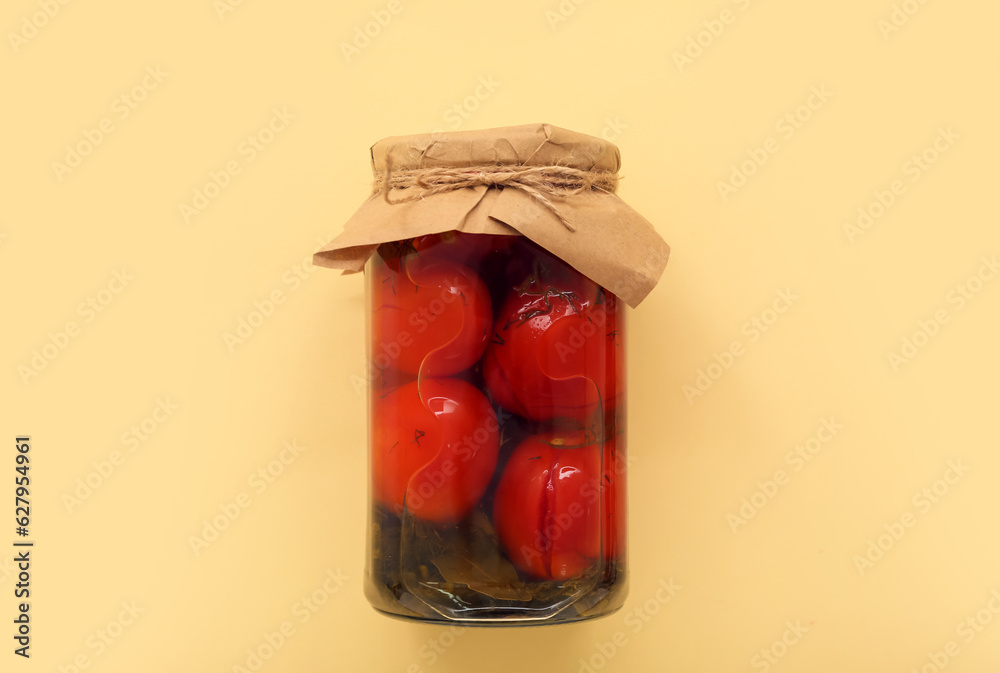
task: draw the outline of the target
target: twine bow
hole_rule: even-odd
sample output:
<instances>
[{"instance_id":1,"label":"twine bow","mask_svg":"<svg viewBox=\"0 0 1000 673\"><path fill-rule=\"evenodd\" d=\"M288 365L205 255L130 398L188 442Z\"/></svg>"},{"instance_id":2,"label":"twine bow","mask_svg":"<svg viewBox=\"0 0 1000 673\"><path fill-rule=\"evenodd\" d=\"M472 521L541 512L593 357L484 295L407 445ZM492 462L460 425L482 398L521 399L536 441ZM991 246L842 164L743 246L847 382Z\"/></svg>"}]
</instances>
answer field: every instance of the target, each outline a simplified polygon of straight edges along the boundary
<instances>
[{"instance_id":1,"label":"twine bow","mask_svg":"<svg viewBox=\"0 0 1000 673\"><path fill-rule=\"evenodd\" d=\"M576 230L552 201L592 191L611 193L616 191L619 178L616 172L604 171L588 171L562 166L538 166L488 165L468 167L442 167L393 170L392 157L386 156L386 171L376 173L372 194L382 193L386 203L393 205L421 200L427 197L470 187L481 186L519 189L533 198L546 208L570 231ZM395 198L390 197L391 190L412 188L419 187L422 191Z\"/></svg>"}]
</instances>

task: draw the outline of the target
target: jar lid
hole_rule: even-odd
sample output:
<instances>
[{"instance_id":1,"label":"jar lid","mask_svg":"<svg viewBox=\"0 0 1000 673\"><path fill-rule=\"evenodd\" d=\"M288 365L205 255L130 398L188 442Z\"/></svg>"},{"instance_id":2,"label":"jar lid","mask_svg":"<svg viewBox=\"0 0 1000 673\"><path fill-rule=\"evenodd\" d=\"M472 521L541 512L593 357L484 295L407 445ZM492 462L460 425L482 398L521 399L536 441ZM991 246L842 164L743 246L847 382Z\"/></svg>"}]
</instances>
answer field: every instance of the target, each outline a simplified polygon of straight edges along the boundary
<instances>
[{"instance_id":1,"label":"jar lid","mask_svg":"<svg viewBox=\"0 0 1000 673\"><path fill-rule=\"evenodd\" d=\"M464 131L392 137L381 140L370 149L375 180L372 194L345 225L343 233L314 255L315 265L341 269L346 273L360 272L375 249L383 243L452 230L470 233L525 235L634 307L650 292L661 276L669 256L669 247L649 222L615 195L621 154L609 141L546 124L534 124L475 131Z\"/></svg>"}]
</instances>

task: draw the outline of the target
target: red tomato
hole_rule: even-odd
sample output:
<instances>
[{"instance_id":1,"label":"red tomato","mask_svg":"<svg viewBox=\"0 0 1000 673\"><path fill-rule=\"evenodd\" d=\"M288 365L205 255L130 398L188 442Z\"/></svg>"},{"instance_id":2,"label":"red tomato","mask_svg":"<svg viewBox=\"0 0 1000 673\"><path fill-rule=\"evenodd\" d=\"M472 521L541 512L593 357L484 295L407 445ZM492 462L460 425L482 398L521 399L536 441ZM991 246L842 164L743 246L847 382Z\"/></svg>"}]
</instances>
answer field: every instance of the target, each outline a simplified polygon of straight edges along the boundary
<instances>
[{"instance_id":1,"label":"red tomato","mask_svg":"<svg viewBox=\"0 0 1000 673\"><path fill-rule=\"evenodd\" d=\"M530 436L514 450L502 474L494 499L494 522L498 535L512 562L522 571L536 578L546 580L568 580L580 576L601 557L602 536L602 519L616 514L609 511L603 500L610 496L602 490L603 469L600 443L587 443L582 431L565 434L549 433Z\"/></svg>"},{"instance_id":2,"label":"red tomato","mask_svg":"<svg viewBox=\"0 0 1000 673\"><path fill-rule=\"evenodd\" d=\"M441 378L415 381L384 394L373 392L371 436L373 497L401 515L404 507L414 515L434 522L452 522L460 520L478 503L491 480L497 461L499 446L499 426L493 409L484 395L469 383L459 379Z\"/></svg>"},{"instance_id":3,"label":"red tomato","mask_svg":"<svg viewBox=\"0 0 1000 673\"><path fill-rule=\"evenodd\" d=\"M373 313L372 317L371 348L373 363L380 369L390 368L402 372L430 377L451 375L471 367L482 355L487 345L492 324L492 304L488 289L478 275L466 266L438 260L424 260L411 256L382 262L377 258L373 267L372 290Z\"/></svg>"},{"instance_id":4,"label":"red tomato","mask_svg":"<svg viewBox=\"0 0 1000 673\"><path fill-rule=\"evenodd\" d=\"M483 370L486 384L496 402L520 415L537 420L567 417L583 422L597 410L607 412L615 408L624 392L623 323L619 299L549 254L522 283L510 291L499 312L492 341L484 357Z\"/></svg>"}]
</instances>

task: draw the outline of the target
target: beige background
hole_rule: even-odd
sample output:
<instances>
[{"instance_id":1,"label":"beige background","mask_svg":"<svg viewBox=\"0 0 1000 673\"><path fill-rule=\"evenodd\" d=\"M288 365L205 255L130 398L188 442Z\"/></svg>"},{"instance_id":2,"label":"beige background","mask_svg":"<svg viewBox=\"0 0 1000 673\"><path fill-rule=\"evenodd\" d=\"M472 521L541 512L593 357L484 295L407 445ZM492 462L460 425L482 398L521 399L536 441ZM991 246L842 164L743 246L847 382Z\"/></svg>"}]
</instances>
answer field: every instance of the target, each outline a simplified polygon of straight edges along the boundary
<instances>
[{"instance_id":1,"label":"beige background","mask_svg":"<svg viewBox=\"0 0 1000 673\"><path fill-rule=\"evenodd\" d=\"M486 3L185 0L174 2L7 0L2 9L3 162L0 166L0 277L4 286L2 516L0 671L10 671L202 671L252 670L248 649L270 654L263 671L844 671L997 671L1000 658L1000 567L997 411L999 281L984 263L1000 252L996 190L1000 4L985 2L727 0L662 3L608 0ZM624 611L605 619L565 627L461 632L386 619L367 607L361 591L365 502L364 403L354 384L363 373L363 281L308 266L309 254L334 235L367 193L369 145L387 135L542 121L613 139L624 155L622 196L654 223L675 250L662 282L631 319L631 594ZM32 435L32 658L13 656L13 437ZM790 453L815 436L816 455L806 462ZM860 229L858 208L879 215Z\"/></svg>"}]
</instances>

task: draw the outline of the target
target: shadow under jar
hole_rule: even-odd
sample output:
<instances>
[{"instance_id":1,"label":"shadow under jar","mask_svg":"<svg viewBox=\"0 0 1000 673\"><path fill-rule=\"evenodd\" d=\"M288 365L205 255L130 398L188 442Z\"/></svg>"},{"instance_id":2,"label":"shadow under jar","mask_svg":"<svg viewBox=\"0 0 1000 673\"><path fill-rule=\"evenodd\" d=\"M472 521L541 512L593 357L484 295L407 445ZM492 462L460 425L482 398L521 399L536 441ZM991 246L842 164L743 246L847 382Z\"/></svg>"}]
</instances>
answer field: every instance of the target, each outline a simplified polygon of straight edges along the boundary
<instances>
[{"instance_id":1,"label":"shadow under jar","mask_svg":"<svg viewBox=\"0 0 1000 673\"><path fill-rule=\"evenodd\" d=\"M448 232L382 244L366 263L370 497L365 593L374 608L390 615L444 623L507 625L568 622L606 615L621 607L627 594L626 567L625 303L550 253L522 236Z\"/></svg>"}]
</instances>

